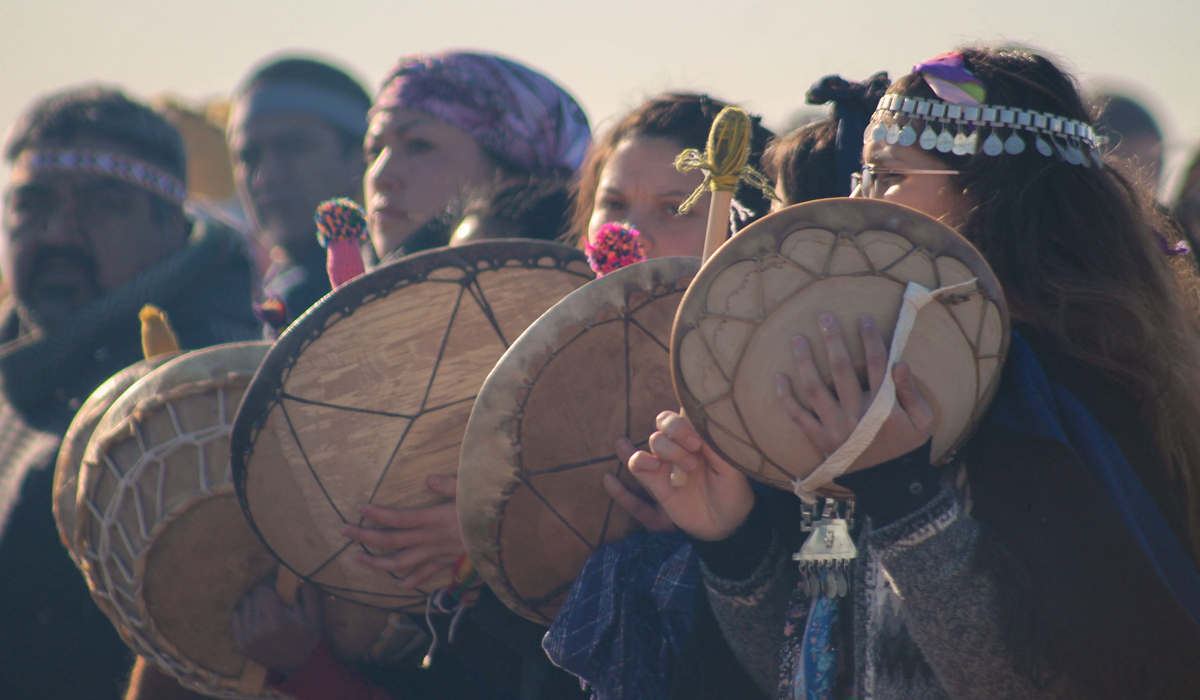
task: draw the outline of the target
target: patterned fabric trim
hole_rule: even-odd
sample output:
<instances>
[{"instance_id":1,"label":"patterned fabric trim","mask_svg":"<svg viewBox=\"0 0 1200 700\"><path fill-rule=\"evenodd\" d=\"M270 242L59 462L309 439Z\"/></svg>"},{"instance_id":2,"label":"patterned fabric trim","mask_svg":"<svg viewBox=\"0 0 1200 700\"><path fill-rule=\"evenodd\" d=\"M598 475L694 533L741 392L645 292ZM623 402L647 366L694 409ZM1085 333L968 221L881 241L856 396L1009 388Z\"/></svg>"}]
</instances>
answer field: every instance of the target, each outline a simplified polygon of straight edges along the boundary
<instances>
[{"instance_id":1,"label":"patterned fabric trim","mask_svg":"<svg viewBox=\"0 0 1200 700\"><path fill-rule=\"evenodd\" d=\"M72 172L108 176L142 188L176 205L182 205L187 197L185 185L182 181L159 168L144 161L110 151L56 148L52 149L28 149L21 154L17 165L29 168L32 172Z\"/></svg>"}]
</instances>

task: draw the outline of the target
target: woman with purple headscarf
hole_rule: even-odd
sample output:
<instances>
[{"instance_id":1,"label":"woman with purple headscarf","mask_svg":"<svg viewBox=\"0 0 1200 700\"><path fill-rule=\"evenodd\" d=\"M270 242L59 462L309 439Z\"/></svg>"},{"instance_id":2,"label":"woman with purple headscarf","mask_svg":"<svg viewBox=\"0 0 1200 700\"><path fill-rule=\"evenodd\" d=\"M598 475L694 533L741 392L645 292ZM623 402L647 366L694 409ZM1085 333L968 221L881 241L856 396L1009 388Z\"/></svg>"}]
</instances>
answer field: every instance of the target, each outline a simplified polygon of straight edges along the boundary
<instances>
[{"instance_id":1,"label":"woman with purple headscarf","mask_svg":"<svg viewBox=\"0 0 1200 700\"><path fill-rule=\"evenodd\" d=\"M485 188L507 179L570 178L581 164L591 134L586 116L573 98L547 77L515 62L492 55L469 53L448 53L432 56L413 56L401 60L384 83L372 112L364 147L370 163L364 182L372 241L380 259L444 244L447 225L466 190Z\"/></svg>"},{"instance_id":2,"label":"woman with purple headscarf","mask_svg":"<svg viewBox=\"0 0 1200 700\"><path fill-rule=\"evenodd\" d=\"M403 58L385 81L372 111L364 146L369 163L364 185L371 240L382 262L447 243L449 230L469 196L501 186L570 179L580 166L591 135L587 119L575 99L547 77L510 60L491 55L459 52ZM539 646L544 629L511 613L487 588L465 615L437 615L426 628L424 621L400 622L395 633L413 635L414 651L395 664L350 670L334 659L324 638L316 589L307 584L301 589L301 605L286 606L268 583L255 588L239 604L233 625L240 652L272 670L272 687L300 700L376 700L434 698L441 700L566 700L586 697L575 678L552 665ZM387 529L346 526L340 534L378 549L395 552L387 556L358 555L362 563L403 575L402 585L415 588L438 571L456 566L465 557L455 506L456 478L433 476L427 486L450 501L427 509L397 510L362 504L360 514ZM444 640L430 668L417 667L429 633Z\"/></svg>"}]
</instances>

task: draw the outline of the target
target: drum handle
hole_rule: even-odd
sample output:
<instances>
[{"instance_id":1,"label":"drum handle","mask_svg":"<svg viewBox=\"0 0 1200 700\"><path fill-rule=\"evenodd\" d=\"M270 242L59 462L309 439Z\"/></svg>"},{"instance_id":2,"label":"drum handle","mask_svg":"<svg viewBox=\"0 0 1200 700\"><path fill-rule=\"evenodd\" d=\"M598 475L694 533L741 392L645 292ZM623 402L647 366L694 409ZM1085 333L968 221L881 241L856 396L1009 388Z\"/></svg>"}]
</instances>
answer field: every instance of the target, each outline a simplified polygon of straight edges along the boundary
<instances>
[{"instance_id":1,"label":"drum handle","mask_svg":"<svg viewBox=\"0 0 1200 700\"><path fill-rule=\"evenodd\" d=\"M275 586L276 592L286 605L292 606L296 605L298 601L298 590L302 580L290 569L285 566L280 566L277 571Z\"/></svg>"},{"instance_id":2,"label":"drum handle","mask_svg":"<svg viewBox=\"0 0 1200 700\"><path fill-rule=\"evenodd\" d=\"M266 681L268 669L255 662L247 660L246 664L237 684L237 692L243 695L252 696L260 696ZM276 592L286 605L293 606L298 603L298 591L301 581L297 575L285 566L279 566L277 570L275 585Z\"/></svg>"},{"instance_id":3,"label":"drum handle","mask_svg":"<svg viewBox=\"0 0 1200 700\"><path fill-rule=\"evenodd\" d=\"M242 674L237 683L237 692L242 695L254 697L261 695L266 681L268 670L264 667L255 662L247 660Z\"/></svg>"},{"instance_id":4,"label":"drum handle","mask_svg":"<svg viewBox=\"0 0 1200 700\"><path fill-rule=\"evenodd\" d=\"M861 419L845 442L831 454L806 478L793 480L793 490L805 503L815 504L817 489L833 482L835 478L842 475L873 441L891 413L896 400L893 367L902 355L921 308L942 295L967 291L968 287L976 288L977 279L973 278L961 283L931 290L915 282L908 282L902 301L900 313L894 330L884 378L877 394Z\"/></svg>"}]
</instances>

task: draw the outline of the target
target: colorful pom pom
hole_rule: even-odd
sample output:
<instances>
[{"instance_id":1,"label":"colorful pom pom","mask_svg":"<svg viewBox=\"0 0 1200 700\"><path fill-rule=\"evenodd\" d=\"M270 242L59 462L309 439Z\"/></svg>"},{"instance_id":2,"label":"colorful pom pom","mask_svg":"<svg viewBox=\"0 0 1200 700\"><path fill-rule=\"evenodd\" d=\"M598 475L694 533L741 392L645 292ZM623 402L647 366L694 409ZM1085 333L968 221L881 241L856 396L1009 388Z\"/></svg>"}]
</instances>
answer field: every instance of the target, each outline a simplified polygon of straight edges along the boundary
<instances>
[{"instance_id":1,"label":"colorful pom pom","mask_svg":"<svg viewBox=\"0 0 1200 700\"><path fill-rule=\"evenodd\" d=\"M346 197L326 201L318 206L314 218L318 228L318 240L327 250L327 270L332 286L335 290L347 282L364 273L365 269L361 257L359 242L367 238L367 227L365 213L361 206Z\"/></svg>"},{"instance_id":2,"label":"colorful pom pom","mask_svg":"<svg viewBox=\"0 0 1200 700\"><path fill-rule=\"evenodd\" d=\"M367 224L365 212L359 204L348 198L339 198L326 201L319 205L313 218L318 228L318 239L323 247L327 247L330 241L345 239L359 241L367 238Z\"/></svg>"},{"instance_id":3,"label":"colorful pom pom","mask_svg":"<svg viewBox=\"0 0 1200 700\"><path fill-rule=\"evenodd\" d=\"M628 224L610 223L602 226L597 233L595 243L587 243L585 250L589 264L596 273L597 277L601 277L623 267L646 260L646 256L638 238L641 233Z\"/></svg>"}]
</instances>

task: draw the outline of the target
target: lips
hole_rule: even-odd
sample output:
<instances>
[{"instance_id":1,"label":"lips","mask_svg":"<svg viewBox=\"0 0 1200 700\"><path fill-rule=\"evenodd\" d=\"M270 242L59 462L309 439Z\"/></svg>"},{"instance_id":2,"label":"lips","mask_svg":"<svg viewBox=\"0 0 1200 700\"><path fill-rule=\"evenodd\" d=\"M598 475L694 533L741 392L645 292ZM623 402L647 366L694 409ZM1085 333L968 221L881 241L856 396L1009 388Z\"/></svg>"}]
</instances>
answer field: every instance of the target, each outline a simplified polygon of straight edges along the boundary
<instances>
[{"instance_id":1,"label":"lips","mask_svg":"<svg viewBox=\"0 0 1200 700\"><path fill-rule=\"evenodd\" d=\"M78 251L55 251L40 253L31 265L32 272L29 283L26 287L30 299L36 303L82 305L98 294L99 290L96 273L96 264L93 259Z\"/></svg>"},{"instance_id":2,"label":"lips","mask_svg":"<svg viewBox=\"0 0 1200 700\"><path fill-rule=\"evenodd\" d=\"M371 200L369 208L369 215L373 218L388 220L406 220L410 219L409 213L404 209L394 204L389 203L384 197L377 197Z\"/></svg>"}]
</instances>

